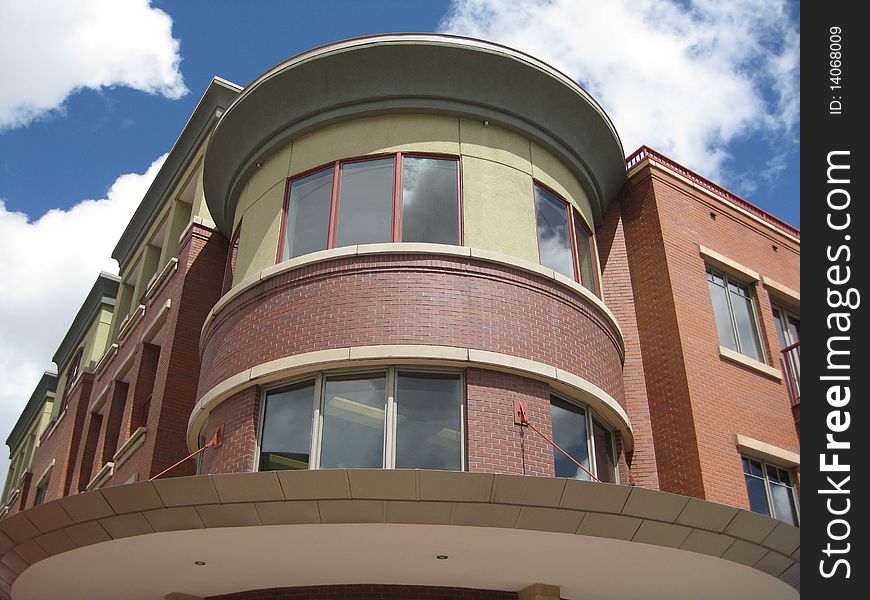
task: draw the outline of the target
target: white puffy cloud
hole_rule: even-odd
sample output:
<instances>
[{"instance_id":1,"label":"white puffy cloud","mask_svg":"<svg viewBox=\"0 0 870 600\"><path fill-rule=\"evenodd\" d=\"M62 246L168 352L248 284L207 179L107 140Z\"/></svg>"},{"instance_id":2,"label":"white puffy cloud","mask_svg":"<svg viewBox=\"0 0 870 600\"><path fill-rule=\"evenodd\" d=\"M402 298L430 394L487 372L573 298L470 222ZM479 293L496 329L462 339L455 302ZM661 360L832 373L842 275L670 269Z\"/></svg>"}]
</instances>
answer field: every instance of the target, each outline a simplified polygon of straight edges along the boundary
<instances>
[{"instance_id":1,"label":"white puffy cloud","mask_svg":"<svg viewBox=\"0 0 870 600\"><path fill-rule=\"evenodd\" d=\"M180 70L179 42L172 37L172 19L164 12L150 6L150 0L0 0L0 82L0 131L25 125L40 117L62 108L65 98L82 88L99 89L111 86L122 86L175 99L187 93Z\"/></svg>"},{"instance_id":2,"label":"white puffy cloud","mask_svg":"<svg viewBox=\"0 0 870 600\"><path fill-rule=\"evenodd\" d=\"M555 66L579 82L604 106L619 132L627 153L646 143L708 177L734 184L735 175L729 171L730 143L759 135L775 155L794 149L799 111L799 32L786 0L630 0L513 0L455 0L440 26L443 31L491 40L522 50ZM771 157L774 163L767 171L775 171L782 158Z\"/></svg>"},{"instance_id":3,"label":"white puffy cloud","mask_svg":"<svg viewBox=\"0 0 870 600\"><path fill-rule=\"evenodd\" d=\"M81 201L67 210L53 209L32 222L25 213L8 211L0 199L0 312L0 445L4 442L29 398L43 371L54 368L50 360L101 270L117 274L117 263L110 257L112 250L165 159L164 155L152 163L144 174L124 174L115 180L104 199ZM8 462L8 448L0 451L0 481L4 480Z\"/></svg>"}]
</instances>

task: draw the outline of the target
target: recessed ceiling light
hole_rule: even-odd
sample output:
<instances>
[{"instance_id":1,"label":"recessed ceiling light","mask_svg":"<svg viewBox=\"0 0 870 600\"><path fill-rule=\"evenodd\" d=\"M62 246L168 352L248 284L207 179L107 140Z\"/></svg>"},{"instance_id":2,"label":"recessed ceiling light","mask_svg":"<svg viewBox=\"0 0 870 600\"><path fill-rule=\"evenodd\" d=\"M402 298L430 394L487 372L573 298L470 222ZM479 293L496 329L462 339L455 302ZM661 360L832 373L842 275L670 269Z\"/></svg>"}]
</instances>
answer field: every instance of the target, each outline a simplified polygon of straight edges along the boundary
<instances>
[{"instance_id":1,"label":"recessed ceiling light","mask_svg":"<svg viewBox=\"0 0 870 600\"><path fill-rule=\"evenodd\" d=\"M436 555L436 557L439 560L444 560L448 559L448 555L442 554Z\"/></svg>"},{"instance_id":2,"label":"recessed ceiling light","mask_svg":"<svg viewBox=\"0 0 870 600\"><path fill-rule=\"evenodd\" d=\"M206 565L206 562L202 561L195 561L194 564L198 566L202 566Z\"/></svg>"}]
</instances>

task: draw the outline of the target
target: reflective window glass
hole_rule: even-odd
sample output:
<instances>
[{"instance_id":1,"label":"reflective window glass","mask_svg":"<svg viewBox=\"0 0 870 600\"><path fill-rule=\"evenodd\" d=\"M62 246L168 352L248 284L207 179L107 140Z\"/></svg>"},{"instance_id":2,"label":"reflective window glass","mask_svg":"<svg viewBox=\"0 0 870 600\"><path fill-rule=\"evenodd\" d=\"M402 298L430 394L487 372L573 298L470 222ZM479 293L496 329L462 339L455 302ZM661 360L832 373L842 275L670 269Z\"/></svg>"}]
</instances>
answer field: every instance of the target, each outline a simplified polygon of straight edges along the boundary
<instances>
[{"instance_id":1,"label":"reflective window glass","mask_svg":"<svg viewBox=\"0 0 870 600\"><path fill-rule=\"evenodd\" d=\"M567 205L539 187L535 185L535 204L538 244L541 264L554 270L572 279L576 279L570 236Z\"/></svg>"},{"instance_id":2,"label":"reflective window glass","mask_svg":"<svg viewBox=\"0 0 870 600\"><path fill-rule=\"evenodd\" d=\"M404 157L402 173L402 241L450 244L459 244L458 210L458 161L430 158Z\"/></svg>"},{"instance_id":3,"label":"reflective window glass","mask_svg":"<svg viewBox=\"0 0 870 600\"><path fill-rule=\"evenodd\" d=\"M310 381L270 392L266 395L263 422L263 431L261 439L259 467L260 471L279 470L305 469L309 468L314 395L314 381Z\"/></svg>"},{"instance_id":4,"label":"reflective window glass","mask_svg":"<svg viewBox=\"0 0 870 600\"><path fill-rule=\"evenodd\" d=\"M320 464L321 468L379 468L384 466L383 453L384 446L386 379L384 375L361 377L342 377L326 378L324 386L321 451Z\"/></svg>"},{"instance_id":5,"label":"reflective window glass","mask_svg":"<svg viewBox=\"0 0 870 600\"><path fill-rule=\"evenodd\" d=\"M411 468L453 470L461 470L461 409L462 395L459 375L399 373L397 380L396 407L396 468Z\"/></svg>"},{"instance_id":6,"label":"reflective window glass","mask_svg":"<svg viewBox=\"0 0 870 600\"><path fill-rule=\"evenodd\" d=\"M331 167L291 182L287 210L283 256L284 260L312 252L326 249L328 244L328 230L330 216L334 168Z\"/></svg>"},{"instance_id":7,"label":"reflective window glass","mask_svg":"<svg viewBox=\"0 0 870 600\"><path fill-rule=\"evenodd\" d=\"M728 348L760 362L764 362L764 354L759 333L753 298L749 287L732 280L728 276L707 267L707 280L721 346Z\"/></svg>"},{"instance_id":8,"label":"reflective window glass","mask_svg":"<svg viewBox=\"0 0 870 600\"><path fill-rule=\"evenodd\" d=\"M551 397L551 408L553 439L561 448L586 468L590 470L587 420L586 411L581 407L555 397ZM577 479L590 480L589 475L561 452L554 447L555 472L557 477L564 477Z\"/></svg>"},{"instance_id":9,"label":"reflective window glass","mask_svg":"<svg viewBox=\"0 0 870 600\"><path fill-rule=\"evenodd\" d=\"M359 244L387 242L392 241L392 213L394 174L394 158L390 158L348 163L341 165L341 175L337 243L338 247Z\"/></svg>"},{"instance_id":10,"label":"reflective window glass","mask_svg":"<svg viewBox=\"0 0 870 600\"><path fill-rule=\"evenodd\" d=\"M615 475L616 465L614 453L613 434L596 419L593 418L593 442L596 466L596 476L601 482L608 483L616 483Z\"/></svg>"},{"instance_id":11,"label":"reflective window glass","mask_svg":"<svg viewBox=\"0 0 870 600\"><path fill-rule=\"evenodd\" d=\"M597 294L597 281L593 243L592 237L581 218L575 214L574 219L574 228L575 232L578 257L578 262L581 278L581 283L592 292Z\"/></svg>"}]
</instances>

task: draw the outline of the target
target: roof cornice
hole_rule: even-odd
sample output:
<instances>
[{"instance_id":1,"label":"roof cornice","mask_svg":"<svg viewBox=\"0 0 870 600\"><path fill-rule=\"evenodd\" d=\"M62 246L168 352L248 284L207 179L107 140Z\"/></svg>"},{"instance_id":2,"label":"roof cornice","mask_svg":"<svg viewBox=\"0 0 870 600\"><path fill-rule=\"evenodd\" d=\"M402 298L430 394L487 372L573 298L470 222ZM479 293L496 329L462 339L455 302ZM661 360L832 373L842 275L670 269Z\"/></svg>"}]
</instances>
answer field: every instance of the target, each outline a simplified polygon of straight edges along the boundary
<instances>
[{"instance_id":1,"label":"roof cornice","mask_svg":"<svg viewBox=\"0 0 870 600\"><path fill-rule=\"evenodd\" d=\"M211 132L216 122L242 89L240 86L216 76L209 85L158 172L114 249L111 256L118 261L122 274L129 264L152 224L176 187L181 183L181 179Z\"/></svg>"},{"instance_id":2,"label":"roof cornice","mask_svg":"<svg viewBox=\"0 0 870 600\"><path fill-rule=\"evenodd\" d=\"M589 198L596 222L600 222L608 203L626 181L623 149L614 126L600 105L575 81L540 60L510 48L482 40L429 33L405 33L362 37L337 42L299 54L267 71L244 89L220 118L206 152L203 178L205 193L211 215L220 230L229 236L239 195L256 167L285 145L309 133L345 121L389 114L435 114L485 121L524 136L557 157L580 182Z\"/></svg>"},{"instance_id":3,"label":"roof cornice","mask_svg":"<svg viewBox=\"0 0 870 600\"><path fill-rule=\"evenodd\" d=\"M114 307L119 287L120 279L112 274L101 272L83 303L52 359L60 370L67 363L85 336L90 325L98 315L100 310L103 305Z\"/></svg>"},{"instance_id":4,"label":"roof cornice","mask_svg":"<svg viewBox=\"0 0 870 600\"><path fill-rule=\"evenodd\" d=\"M55 392L57 385L57 374L50 371L45 371L33 391L29 400L7 438L6 443L9 448L11 454L22 442L26 434L29 430L39 414L41 408L47 396Z\"/></svg>"}]
</instances>

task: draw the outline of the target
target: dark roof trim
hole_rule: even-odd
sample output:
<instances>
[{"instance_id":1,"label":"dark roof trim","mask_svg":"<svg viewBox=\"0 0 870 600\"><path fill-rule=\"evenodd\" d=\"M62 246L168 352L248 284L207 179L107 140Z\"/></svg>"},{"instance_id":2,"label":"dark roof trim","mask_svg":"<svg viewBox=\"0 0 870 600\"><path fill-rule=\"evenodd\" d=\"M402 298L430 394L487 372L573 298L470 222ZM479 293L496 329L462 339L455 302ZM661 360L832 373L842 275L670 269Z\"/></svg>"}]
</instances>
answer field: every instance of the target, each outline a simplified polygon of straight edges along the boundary
<instances>
[{"instance_id":1,"label":"dark roof trim","mask_svg":"<svg viewBox=\"0 0 870 600\"><path fill-rule=\"evenodd\" d=\"M183 176L213 128L214 124L243 88L233 83L215 76L205 92L143 198L112 253L112 257L119 262L120 272L124 272L154 221L169 199L171 193L180 183Z\"/></svg>"},{"instance_id":2,"label":"dark roof trim","mask_svg":"<svg viewBox=\"0 0 870 600\"><path fill-rule=\"evenodd\" d=\"M99 276L88 294L61 343L54 355L52 360L57 366L59 370L63 368L77 349L87 332L92 322L98 315L103 304L114 307L119 287L120 279L116 276L103 272Z\"/></svg>"},{"instance_id":3,"label":"dark roof trim","mask_svg":"<svg viewBox=\"0 0 870 600\"><path fill-rule=\"evenodd\" d=\"M10 449L10 453L14 452L23 441L26 434L38 416L43 405L47 395L56 391L58 378L55 372L45 371L36 386L28 402L6 440L6 444Z\"/></svg>"}]
</instances>

